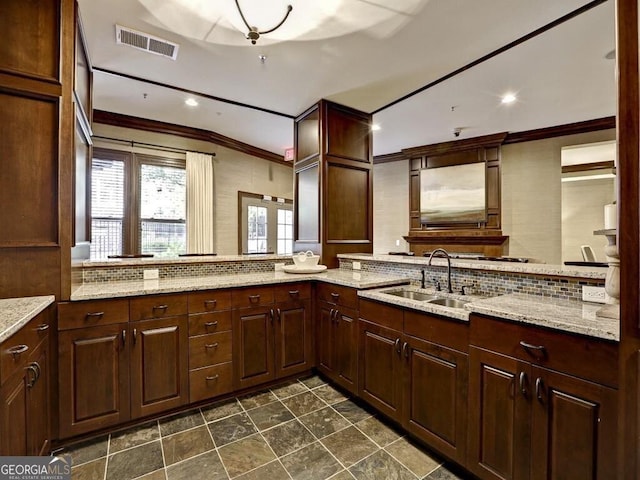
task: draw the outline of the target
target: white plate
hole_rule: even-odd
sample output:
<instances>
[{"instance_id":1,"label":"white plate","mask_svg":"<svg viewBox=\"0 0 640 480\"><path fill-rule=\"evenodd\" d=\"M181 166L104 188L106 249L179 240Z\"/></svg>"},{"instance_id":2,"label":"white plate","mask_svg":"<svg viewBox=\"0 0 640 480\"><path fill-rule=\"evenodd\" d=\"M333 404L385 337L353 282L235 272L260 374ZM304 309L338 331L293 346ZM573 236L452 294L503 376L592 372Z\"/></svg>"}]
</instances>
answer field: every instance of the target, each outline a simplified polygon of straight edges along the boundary
<instances>
[{"instance_id":1,"label":"white plate","mask_svg":"<svg viewBox=\"0 0 640 480\"><path fill-rule=\"evenodd\" d=\"M312 273L316 273L321 272L327 269L327 265L316 265L312 267L299 266L293 265L287 265L282 268L284 272L290 273L307 274Z\"/></svg>"}]
</instances>

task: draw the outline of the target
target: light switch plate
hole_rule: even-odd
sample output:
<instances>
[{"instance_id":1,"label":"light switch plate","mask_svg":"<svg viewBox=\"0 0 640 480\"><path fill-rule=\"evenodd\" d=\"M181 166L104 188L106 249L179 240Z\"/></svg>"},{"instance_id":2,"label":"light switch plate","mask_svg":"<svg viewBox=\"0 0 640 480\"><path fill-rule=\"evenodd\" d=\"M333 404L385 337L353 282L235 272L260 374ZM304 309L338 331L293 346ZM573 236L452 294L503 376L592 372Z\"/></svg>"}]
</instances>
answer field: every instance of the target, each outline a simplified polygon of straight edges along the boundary
<instances>
[{"instance_id":1,"label":"light switch plate","mask_svg":"<svg viewBox=\"0 0 640 480\"><path fill-rule=\"evenodd\" d=\"M582 300L588 302L602 303L606 303L606 298L605 287L582 286Z\"/></svg>"},{"instance_id":2,"label":"light switch plate","mask_svg":"<svg viewBox=\"0 0 640 480\"><path fill-rule=\"evenodd\" d=\"M353 262L352 266L353 270L361 270L361 262L357 261L353 261Z\"/></svg>"}]
</instances>

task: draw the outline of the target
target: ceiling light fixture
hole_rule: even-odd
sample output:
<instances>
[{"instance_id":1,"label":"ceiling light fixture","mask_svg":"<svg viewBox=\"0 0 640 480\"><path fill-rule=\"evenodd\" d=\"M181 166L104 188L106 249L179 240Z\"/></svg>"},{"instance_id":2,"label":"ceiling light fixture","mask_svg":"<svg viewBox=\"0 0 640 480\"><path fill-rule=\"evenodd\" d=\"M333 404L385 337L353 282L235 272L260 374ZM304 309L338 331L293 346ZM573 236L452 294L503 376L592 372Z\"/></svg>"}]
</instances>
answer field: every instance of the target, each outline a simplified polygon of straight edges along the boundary
<instances>
[{"instance_id":1,"label":"ceiling light fixture","mask_svg":"<svg viewBox=\"0 0 640 480\"><path fill-rule=\"evenodd\" d=\"M516 97L515 94L509 93L507 93L502 97L501 102L504 104L508 104L512 103L516 101Z\"/></svg>"},{"instance_id":2,"label":"ceiling light fixture","mask_svg":"<svg viewBox=\"0 0 640 480\"><path fill-rule=\"evenodd\" d=\"M198 106L198 102L193 98L189 98L185 100L185 104L192 107Z\"/></svg>"},{"instance_id":3,"label":"ceiling light fixture","mask_svg":"<svg viewBox=\"0 0 640 480\"><path fill-rule=\"evenodd\" d=\"M270 33L276 30L281 26L282 26L287 19L293 8L290 4L287 7L287 11L283 19L274 27L268 30L260 31L254 26L250 26L245 17L243 13L239 4L238 0L235 1L239 13L248 31L246 38L251 41L254 46L261 35Z\"/></svg>"}]
</instances>

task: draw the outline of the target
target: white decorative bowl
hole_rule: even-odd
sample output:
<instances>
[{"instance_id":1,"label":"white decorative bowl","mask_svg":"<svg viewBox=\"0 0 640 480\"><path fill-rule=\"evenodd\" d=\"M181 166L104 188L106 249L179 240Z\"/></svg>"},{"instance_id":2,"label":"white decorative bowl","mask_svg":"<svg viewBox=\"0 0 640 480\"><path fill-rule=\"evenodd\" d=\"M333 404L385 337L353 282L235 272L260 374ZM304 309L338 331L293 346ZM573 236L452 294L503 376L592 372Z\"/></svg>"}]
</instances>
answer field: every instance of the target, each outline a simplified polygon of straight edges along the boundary
<instances>
[{"instance_id":1,"label":"white decorative bowl","mask_svg":"<svg viewBox=\"0 0 640 480\"><path fill-rule=\"evenodd\" d=\"M318 264L320 256L315 254L311 251L304 252L300 252L292 257L295 265L299 267L303 267L307 268L316 266Z\"/></svg>"}]
</instances>

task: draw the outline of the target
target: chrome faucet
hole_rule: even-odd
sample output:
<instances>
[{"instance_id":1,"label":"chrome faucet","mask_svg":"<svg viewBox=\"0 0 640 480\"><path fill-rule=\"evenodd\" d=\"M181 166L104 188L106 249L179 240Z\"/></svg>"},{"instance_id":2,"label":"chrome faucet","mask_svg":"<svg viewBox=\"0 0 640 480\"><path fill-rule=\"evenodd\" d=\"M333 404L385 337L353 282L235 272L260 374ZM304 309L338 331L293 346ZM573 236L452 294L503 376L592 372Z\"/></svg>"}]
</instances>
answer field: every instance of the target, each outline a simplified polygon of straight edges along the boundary
<instances>
[{"instance_id":1,"label":"chrome faucet","mask_svg":"<svg viewBox=\"0 0 640 480\"><path fill-rule=\"evenodd\" d=\"M428 261L428 266L431 266L432 258L438 253L442 254L447 260L447 271L448 289L448 293L453 293L451 278L451 264L450 257L447 251L441 248L436 248L430 255Z\"/></svg>"}]
</instances>

